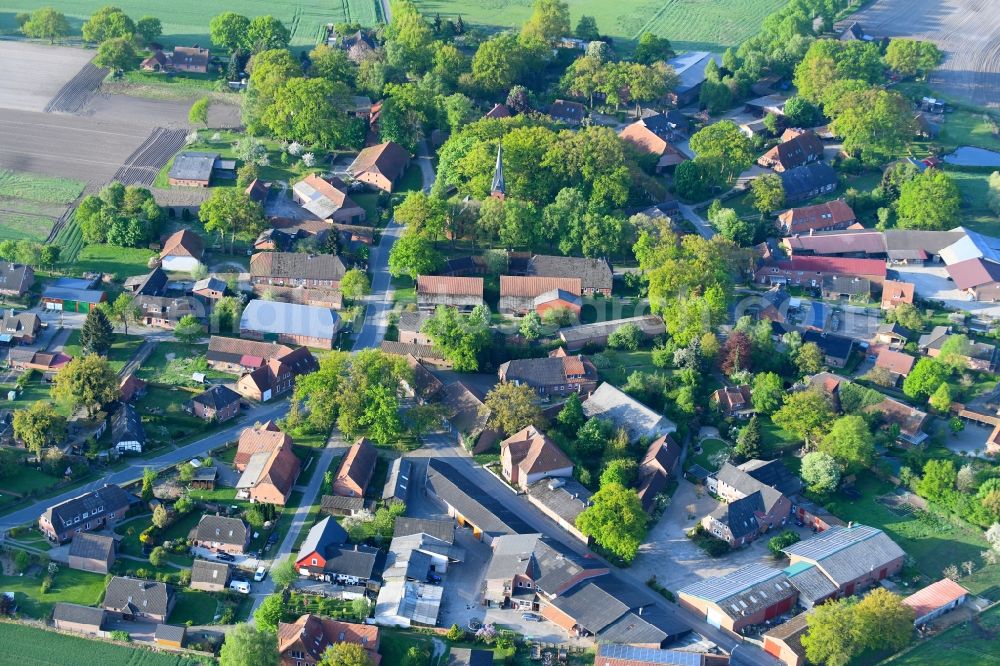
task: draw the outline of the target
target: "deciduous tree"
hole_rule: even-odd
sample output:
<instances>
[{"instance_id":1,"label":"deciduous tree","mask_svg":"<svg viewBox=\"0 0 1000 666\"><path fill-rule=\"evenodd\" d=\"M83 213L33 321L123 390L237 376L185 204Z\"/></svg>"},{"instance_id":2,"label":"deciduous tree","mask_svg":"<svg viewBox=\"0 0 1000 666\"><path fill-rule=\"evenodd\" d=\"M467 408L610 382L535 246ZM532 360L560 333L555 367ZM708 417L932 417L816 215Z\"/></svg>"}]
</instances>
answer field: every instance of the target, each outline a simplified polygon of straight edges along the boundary
<instances>
[{"instance_id":1,"label":"deciduous tree","mask_svg":"<svg viewBox=\"0 0 1000 666\"><path fill-rule=\"evenodd\" d=\"M57 39L70 35L70 26L64 14L50 7L44 7L33 11L28 21L21 26L22 33L28 37L38 39L48 39L51 45Z\"/></svg>"},{"instance_id":2,"label":"deciduous tree","mask_svg":"<svg viewBox=\"0 0 1000 666\"><path fill-rule=\"evenodd\" d=\"M267 50L287 48L290 41L290 31L276 18L269 15L257 16L250 20L242 39L241 44L245 50L251 53L256 53Z\"/></svg>"},{"instance_id":3,"label":"deciduous tree","mask_svg":"<svg viewBox=\"0 0 1000 666\"><path fill-rule=\"evenodd\" d=\"M928 169L920 175L902 184L897 207L899 226L906 228L939 231L949 229L957 225L960 217L961 196L956 183L947 173L938 169Z\"/></svg>"},{"instance_id":4,"label":"deciduous tree","mask_svg":"<svg viewBox=\"0 0 1000 666\"><path fill-rule=\"evenodd\" d=\"M212 18L209 24L210 38L213 43L231 52L241 47L244 43L251 21L246 17L235 12L225 12Z\"/></svg>"},{"instance_id":5,"label":"deciduous tree","mask_svg":"<svg viewBox=\"0 0 1000 666\"><path fill-rule=\"evenodd\" d=\"M943 57L942 53L933 42L900 38L895 38L890 40L884 56L885 63L896 72L905 77L917 75L924 76L939 65Z\"/></svg>"},{"instance_id":6,"label":"deciduous tree","mask_svg":"<svg viewBox=\"0 0 1000 666\"><path fill-rule=\"evenodd\" d=\"M352 268L345 273L340 283L340 289L345 297L351 300L356 300L362 298L370 293L371 286L369 277L365 271L356 268Z\"/></svg>"},{"instance_id":7,"label":"deciduous tree","mask_svg":"<svg viewBox=\"0 0 1000 666\"><path fill-rule=\"evenodd\" d=\"M347 115L347 108L350 90L345 83L315 78L296 78L287 79L276 91L272 103L263 111L260 120L276 136L287 140L330 148L357 147L363 138L363 131L357 121Z\"/></svg>"},{"instance_id":8,"label":"deciduous tree","mask_svg":"<svg viewBox=\"0 0 1000 666\"><path fill-rule=\"evenodd\" d=\"M909 397L914 399L921 398L926 398L933 394L947 379L949 373L947 368L937 360L925 357L918 360L909 374L905 379L903 385L903 392Z\"/></svg>"},{"instance_id":9,"label":"deciduous tree","mask_svg":"<svg viewBox=\"0 0 1000 666\"><path fill-rule=\"evenodd\" d=\"M490 426L499 430L509 436L529 425L540 426L542 419L541 411L537 403L539 397L532 388L525 384L516 384L508 382L501 382L494 386L486 395L481 409L487 417Z\"/></svg>"},{"instance_id":10,"label":"deciduous tree","mask_svg":"<svg viewBox=\"0 0 1000 666\"><path fill-rule=\"evenodd\" d=\"M374 666L374 663L368 653L360 643L341 642L330 645L323 653L317 666Z\"/></svg>"},{"instance_id":11,"label":"deciduous tree","mask_svg":"<svg viewBox=\"0 0 1000 666\"><path fill-rule=\"evenodd\" d=\"M404 233L393 245L389 256L388 265L390 273L394 276L409 275L414 281L419 274L433 274L439 267L444 259L435 249L432 241L418 234Z\"/></svg>"},{"instance_id":12,"label":"deciduous tree","mask_svg":"<svg viewBox=\"0 0 1000 666\"><path fill-rule=\"evenodd\" d=\"M752 180L751 187L755 208L763 214L769 214L783 207L785 199L784 188L780 177L773 174L766 174Z\"/></svg>"},{"instance_id":13,"label":"deciduous tree","mask_svg":"<svg viewBox=\"0 0 1000 666\"><path fill-rule=\"evenodd\" d=\"M834 413L829 400L821 391L813 389L785 394L783 406L775 412L772 418L774 423L783 429L794 434L804 440L808 445L823 437L828 430L834 417Z\"/></svg>"},{"instance_id":14,"label":"deciduous tree","mask_svg":"<svg viewBox=\"0 0 1000 666\"><path fill-rule=\"evenodd\" d=\"M781 406L782 398L785 393L784 384L780 376L772 372L764 372L756 375L752 381L751 393L754 409L763 414L770 415Z\"/></svg>"},{"instance_id":15,"label":"deciduous tree","mask_svg":"<svg viewBox=\"0 0 1000 666\"><path fill-rule=\"evenodd\" d=\"M537 38L551 44L560 38L571 34L569 4L564 0L534 0L532 14L522 29L522 35L529 38Z\"/></svg>"},{"instance_id":16,"label":"deciduous tree","mask_svg":"<svg viewBox=\"0 0 1000 666\"><path fill-rule=\"evenodd\" d=\"M279 662L278 642L275 632L264 628L246 623L238 623L233 631L227 633L225 640L220 652L219 662L221 666L273 666Z\"/></svg>"},{"instance_id":17,"label":"deciduous tree","mask_svg":"<svg viewBox=\"0 0 1000 666\"><path fill-rule=\"evenodd\" d=\"M585 535L593 537L596 543L609 552L627 562L633 560L646 534L646 523L647 517L636 492L617 483L611 483L602 486L593 496L591 503L576 519L576 525Z\"/></svg>"},{"instance_id":18,"label":"deciduous tree","mask_svg":"<svg viewBox=\"0 0 1000 666\"><path fill-rule=\"evenodd\" d=\"M828 434L822 439L819 445L819 450L831 456L848 469L856 470L869 466L874 458L874 438L868 425L864 418L859 415L846 415L834 420Z\"/></svg>"},{"instance_id":19,"label":"deciduous tree","mask_svg":"<svg viewBox=\"0 0 1000 666\"><path fill-rule=\"evenodd\" d=\"M97 54L93 60L96 65L112 70L115 75L119 75L123 72L135 68L138 62L135 49L130 38L121 37L105 40L99 45Z\"/></svg>"},{"instance_id":20,"label":"deciduous tree","mask_svg":"<svg viewBox=\"0 0 1000 666\"><path fill-rule=\"evenodd\" d=\"M913 637L915 613L913 608L904 604L901 597L884 588L876 586L874 590L864 596L853 609L855 616L856 628L858 640L866 649L898 651L907 645Z\"/></svg>"},{"instance_id":21,"label":"deciduous tree","mask_svg":"<svg viewBox=\"0 0 1000 666\"><path fill-rule=\"evenodd\" d=\"M45 446L59 442L65 436L66 428L66 418L56 413L52 405L44 401L36 401L25 409L14 410L12 424L15 437L25 444L27 449L38 455Z\"/></svg>"},{"instance_id":22,"label":"deciduous tree","mask_svg":"<svg viewBox=\"0 0 1000 666\"><path fill-rule=\"evenodd\" d=\"M92 43L103 43L110 40L119 39L130 41L135 33L135 24L120 8L110 5L106 5L90 16L82 26L82 33L84 41Z\"/></svg>"},{"instance_id":23,"label":"deciduous tree","mask_svg":"<svg viewBox=\"0 0 1000 666\"><path fill-rule=\"evenodd\" d=\"M800 473L803 480L812 492L824 494L835 490L840 480L840 468L836 460L829 454L819 451L812 451L803 457Z\"/></svg>"},{"instance_id":24,"label":"deciduous tree","mask_svg":"<svg viewBox=\"0 0 1000 666\"><path fill-rule=\"evenodd\" d=\"M830 666L846 666L864 647L857 630L857 620L854 610L855 601L853 597L822 604L816 607L812 613L807 616L807 630L800 640L806 651L806 655L810 662Z\"/></svg>"},{"instance_id":25,"label":"deciduous tree","mask_svg":"<svg viewBox=\"0 0 1000 666\"><path fill-rule=\"evenodd\" d=\"M160 19L152 16L145 16L136 21L136 36L144 45L148 45L156 41L162 35L162 25Z\"/></svg>"},{"instance_id":26,"label":"deciduous tree","mask_svg":"<svg viewBox=\"0 0 1000 666\"><path fill-rule=\"evenodd\" d=\"M252 239L267 227L261 205L253 200L242 190L226 188L216 188L208 199L202 203L199 212L199 218L209 233L218 232L223 241L228 233L230 240L230 250L234 251L236 237Z\"/></svg>"},{"instance_id":27,"label":"deciduous tree","mask_svg":"<svg viewBox=\"0 0 1000 666\"><path fill-rule=\"evenodd\" d=\"M207 127L208 123L208 114L210 102L210 98L206 96L195 101L189 110L188 119L191 124L200 125Z\"/></svg>"},{"instance_id":28,"label":"deciduous tree","mask_svg":"<svg viewBox=\"0 0 1000 666\"><path fill-rule=\"evenodd\" d=\"M95 354L87 354L70 360L55 376L52 391L53 398L70 404L75 408L84 406L91 418L101 406L118 398L118 377L106 359Z\"/></svg>"}]
</instances>

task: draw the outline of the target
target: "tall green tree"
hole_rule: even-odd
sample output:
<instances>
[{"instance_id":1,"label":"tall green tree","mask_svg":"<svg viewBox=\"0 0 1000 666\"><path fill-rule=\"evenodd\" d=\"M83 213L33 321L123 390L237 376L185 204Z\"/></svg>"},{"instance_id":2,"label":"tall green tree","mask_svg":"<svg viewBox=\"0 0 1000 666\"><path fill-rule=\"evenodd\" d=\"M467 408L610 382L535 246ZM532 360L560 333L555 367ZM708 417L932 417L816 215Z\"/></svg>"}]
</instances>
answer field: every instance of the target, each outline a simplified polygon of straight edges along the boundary
<instances>
[{"instance_id":1,"label":"tall green tree","mask_svg":"<svg viewBox=\"0 0 1000 666\"><path fill-rule=\"evenodd\" d=\"M827 453L814 451L806 454L803 458L800 473L803 480L810 491L823 494L834 491L839 483L841 474L840 467L835 459Z\"/></svg>"},{"instance_id":2,"label":"tall green tree","mask_svg":"<svg viewBox=\"0 0 1000 666\"><path fill-rule=\"evenodd\" d=\"M254 621L257 627L263 629L270 631L276 631L284 610L284 602L281 594L271 594L263 600L261 604L254 613Z\"/></svg>"},{"instance_id":3,"label":"tall green tree","mask_svg":"<svg viewBox=\"0 0 1000 666\"><path fill-rule=\"evenodd\" d=\"M26 448L37 456L47 445L59 443L66 433L66 418L58 414L50 403L43 401L36 401L25 409L14 410L12 424L14 436L24 444Z\"/></svg>"},{"instance_id":4,"label":"tall green tree","mask_svg":"<svg viewBox=\"0 0 1000 666\"><path fill-rule=\"evenodd\" d=\"M207 127L208 123L208 113L211 100L208 96L204 96L195 101L189 109L188 119L191 124Z\"/></svg>"},{"instance_id":5,"label":"tall green tree","mask_svg":"<svg viewBox=\"0 0 1000 666\"><path fill-rule=\"evenodd\" d=\"M148 16L143 16L136 23L136 38L144 45L148 45L156 41L162 35L162 24L159 18Z\"/></svg>"},{"instance_id":6,"label":"tall green tree","mask_svg":"<svg viewBox=\"0 0 1000 666\"><path fill-rule=\"evenodd\" d=\"M593 16L581 15L574 30L574 34L576 38L586 41L592 41L600 39L600 34L596 20Z\"/></svg>"},{"instance_id":7,"label":"tall green tree","mask_svg":"<svg viewBox=\"0 0 1000 666\"><path fill-rule=\"evenodd\" d=\"M204 328L201 322L198 318L191 314L186 314L180 318L175 326L174 333L179 340L187 344L191 344L197 341L203 334Z\"/></svg>"},{"instance_id":8,"label":"tall green tree","mask_svg":"<svg viewBox=\"0 0 1000 666\"><path fill-rule=\"evenodd\" d=\"M80 330L80 344L85 354L92 354L105 355L110 350L113 340L113 327L103 308L94 308L88 312L83 325Z\"/></svg>"},{"instance_id":9,"label":"tall green tree","mask_svg":"<svg viewBox=\"0 0 1000 666\"><path fill-rule=\"evenodd\" d=\"M251 19L242 38L241 43L244 49L251 53L255 53L273 49L283 49L288 47L290 40L290 31L276 18L268 14Z\"/></svg>"},{"instance_id":10,"label":"tall green tree","mask_svg":"<svg viewBox=\"0 0 1000 666\"><path fill-rule=\"evenodd\" d=\"M108 309L109 318L123 326L125 335L128 335L128 325L138 321L141 313L139 309L135 304L134 299L131 295L123 292L111 303Z\"/></svg>"},{"instance_id":11,"label":"tall green tree","mask_svg":"<svg viewBox=\"0 0 1000 666\"><path fill-rule=\"evenodd\" d=\"M627 562L633 560L646 534L646 526L647 516L635 491L616 483L612 483L602 486L593 496L590 505L576 518L576 525L583 534L594 538L595 542L609 552Z\"/></svg>"},{"instance_id":12,"label":"tall green tree","mask_svg":"<svg viewBox=\"0 0 1000 666\"><path fill-rule=\"evenodd\" d=\"M415 280L420 274L433 274L441 265L443 258L434 247L433 242L420 234L404 233L393 245L389 256L388 265L390 273L394 276L408 275Z\"/></svg>"},{"instance_id":13,"label":"tall green tree","mask_svg":"<svg viewBox=\"0 0 1000 666\"><path fill-rule=\"evenodd\" d=\"M479 367L479 354L486 347L490 340L490 331L480 318L472 315L464 316L455 308L441 305L436 310L433 316L423 324L421 331L431 338L435 347L441 351L458 372L476 372Z\"/></svg>"},{"instance_id":14,"label":"tall green tree","mask_svg":"<svg viewBox=\"0 0 1000 666\"><path fill-rule=\"evenodd\" d=\"M323 653L317 666L374 666L374 663L365 648L359 643L342 642L330 645Z\"/></svg>"},{"instance_id":15,"label":"tall green tree","mask_svg":"<svg viewBox=\"0 0 1000 666\"><path fill-rule=\"evenodd\" d=\"M209 233L219 233L222 240L228 235L230 239L230 252L234 251L237 237L249 239L253 239L266 228L266 222L261 205L251 199L244 191L226 188L216 188L208 199L202 203L199 209L199 218Z\"/></svg>"},{"instance_id":16,"label":"tall green tree","mask_svg":"<svg viewBox=\"0 0 1000 666\"><path fill-rule=\"evenodd\" d=\"M392 0L390 4L391 19L386 29L386 50L389 64L402 71L414 74L422 74L430 68L433 58L433 32L411 0Z\"/></svg>"},{"instance_id":17,"label":"tall green tree","mask_svg":"<svg viewBox=\"0 0 1000 666\"><path fill-rule=\"evenodd\" d=\"M237 13L229 11L218 15L212 18L209 24L210 37L212 42L232 53L243 45L251 22L247 17Z\"/></svg>"},{"instance_id":18,"label":"tall green tree","mask_svg":"<svg viewBox=\"0 0 1000 666\"><path fill-rule=\"evenodd\" d=\"M933 42L900 38L895 38L890 40L885 52L884 59L887 65L902 76L925 75L939 65L944 55Z\"/></svg>"},{"instance_id":19,"label":"tall green tree","mask_svg":"<svg viewBox=\"0 0 1000 666\"><path fill-rule=\"evenodd\" d=\"M786 394L781 408L775 412L772 418L773 422L783 429L794 434L804 440L808 445L822 438L828 430L834 417L834 413L828 397L820 391L815 389L810 389Z\"/></svg>"},{"instance_id":20,"label":"tall green tree","mask_svg":"<svg viewBox=\"0 0 1000 666\"><path fill-rule=\"evenodd\" d=\"M774 174L766 174L751 180L751 185L754 207L763 214L769 214L783 207L785 200L784 188L780 177Z\"/></svg>"},{"instance_id":21,"label":"tall green tree","mask_svg":"<svg viewBox=\"0 0 1000 666\"><path fill-rule=\"evenodd\" d=\"M246 623L241 623L236 625L235 629L227 634L220 652L219 661L220 666L273 666L279 662L278 642L275 632Z\"/></svg>"},{"instance_id":22,"label":"tall green tree","mask_svg":"<svg viewBox=\"0 0 1000 666\"><path fill-rule=\"evenodd\" d=\"M65 15L51 7L44 7L35 10L31 15L28 21L21 26L21 32L28 37L38 39L48 39L51 45L56 39L68 36L70 32L70 27Z\"/></svg>"},{"instance_id":23,"label":"tall green tree","mask_svg":"<svg viewBox=\"0 0 1000 666\"><path fill-rule=\"evenodd\" d=\"M370 281L367 273L360 269L352 268L345 273L340 283L340 288L345 297L353 301L362 298L370 293L371 287Z\"/></svg>"},{"instance_id":24,"label":"tall green tree","mask_svg":"<svg viewBox=\"0 0 1000 666\"><path fill-rule=\"evenodd\" d=\"M138 63L138 57L132 42L131 38L121 37L106 40L100 43L97 54L93 60L96 65L112 70L115 75L119 75L123 72L134 69Z\"/></svg>"},{"instance_id":25,"label":"tall green tree","mask_svg":"<svg viewBox=\"0 0 1000 666\"><path fill-rule=\"evenodd\" d=\"M106 359L95 354L89 354L73 359L65 365L55 376L51 391L53 398L69 404L74 408L84 407L91 418L103 405L118 398L119 392L118 388L119 384L118 376L108 363Z\"/></svg>"},{"instance_id":26,"label":"tall green tree","mask_svg":"<svg viewBox=\"0 0 1000 666\"><path fill-rule=\"evenodd\" d=\"M903 385L903 392L909 397L914 399L921 398L926 398L933 394L948 377L949 371L944 365L935 359L925 357L918 360L909 374L905 379Z\"/></svg>"},{"instance_id":27,"label":"tall green tree","mask_svg":"<svg viewBox=\"0 0 1000 666\"><path fill-rule=\"evenodd\" d=\"M764 372L756 375L753 380L751 388L751 396L754 408L757 412L767 415L771 414L781 406L782 399L785 393L784 384L780 376L772 372Z\"/></svg>"},{"instance_id":28,"label":"tall green tree","mask_svg":"<svg viewBox=\"0 0 1000 666\"><path fill-rule=\"evenodd\" d=\"M346 84L323 79L291 78L275 91L274 99L261 116L261 122L276 136L287 140L330 148L358 147L363 139L363 131L356 119L349 117L346 110L351 91Z\"/></svg>"},{"instance_id":29,"label":"tall green tree","mask_svg":"<svg viewBox=\"0 0 1000 666\"><path fill-rule=\"evenodd\" d=\"M84 41L92 43L103 43L109 40L120 39L130 41L135 33L135 24L120 8L110 5L106 5L90 16L82 26L82 33Z\"/></svg>"},{"instance_id":30,"label":"tall green tree","mask_svg":"<svg viewBox=\"0 0 1000 666\"><path fill-rule=\"evenodd\" d=\"M828 114L834 116L829 128L842 138L844 150L851 154L859 154L862 161L871 164L878 164L898 154L914 134L913 113L909 102L898 93L877 88L867 88L862 90L843 93L838 99L839 108L832 111L830 104L825 105Z\"/></svg>"},{"instance_id":31,"label":"tall green tree","mask_svg":"<svg viewBox=\"0 0 1000 666\"><path fill-rule=\"evenodd\" d=\"M868 425L864 418L859 415L847 415L834 420L826 436L820 441L819 450L831 456L841 464L847 468L855 471L870 466L874 459L874 438Z\"/></svg>"},{"instance_id":32,"label":"tall green tree","mask_svg":"<svg viewBox=\"0 0 1000 666\"><path fill-rule=\"evenodd\" d=\"M486 395L481 410L487 416L489 425L499 430L509 436L529 425L539 425L543 419L538 403L538 396L532 388L525 384L516 384L508 382L502 382L495 385Z\"/></svg>"},{"instance_id":33,"label":"tall green tree","mask_svg":"<svg viewBox=\"0 0 1000 666\"><path fill-rule=\"evenodd\" d=\"M534 0L532 14L522 29L522 36L529 38L537 38L550 44L561 38L571 34L569 4L564 0Z\"/></svg>"},{"instance_id":34,"label":"tall green tree","mask_svg":"<svg viewBox=\"0 0 1000 666\"><path fill-rule=\"evenodd\" d=\"M920 175L902 184L897 205L897 211L900 226L905 228L940 231L950 229L958 224L960 217L961 196L957 184L946 172L938 169L928 169Z\"/></svg>"},{"instance_id":35,"label":"tall green tree","mask_svg":"<svg viewBox=\"0 0 1000 666\"><path fill-rule=\"evenodd\" d=\"M633 56L636 62L647 65L657 62L664 62L670 58L674 57L675 53L670 42L667 38L661 37L649 32L643 32L639 38Z\"/></svg>"},{"instance_id":36,"label":"tall green tree","mask_svg":"<svg viewBox=\"0 0 1000 666\"><path fill-rule=\"evenodd\" d=\"M830 666L845 666L858 654L863 650L863 642L858 634L857 618L854 609L856 603L855 598L851 597L818 605L807 617L807 630L800 640L805 649L806 655L810 662Z\"/></svg>"},{"instance_id":37,"label":"tall green tree","mask_svg":"<svg viewBox=\"0 0 1000 666\"><path fill-rule=\"evenodd\" d=\"M734 177L749 167L755 159L755 153L749 139L741 133L736 124L728 120L724 120L705 127L694 134L690 140L690 146L699 158L716 158L721 160L720 167L724 175L728 178Z\"/></svg>"}]
</instances>

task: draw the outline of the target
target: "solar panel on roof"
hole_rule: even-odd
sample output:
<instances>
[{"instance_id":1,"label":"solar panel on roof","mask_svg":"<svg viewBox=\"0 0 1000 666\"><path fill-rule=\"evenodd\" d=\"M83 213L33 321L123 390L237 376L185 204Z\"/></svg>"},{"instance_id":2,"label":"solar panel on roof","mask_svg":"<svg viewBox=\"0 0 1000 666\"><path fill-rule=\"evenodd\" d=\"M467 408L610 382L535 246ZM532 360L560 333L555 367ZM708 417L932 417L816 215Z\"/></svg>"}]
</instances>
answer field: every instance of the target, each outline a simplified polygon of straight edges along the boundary
<instances>
[{"instance_id":1,"label":"solar panel on roof","mask_svg":"<svg viewBox=\"0 0 1000 666\"><path fill-rule=\"evenodd\" d=\"M601 644L598 649L598 656L601 657L640 661L667 666L700 666L702 658L700 653L639 647L627 645L613 644Z\"/></svg>"}]
</instances>

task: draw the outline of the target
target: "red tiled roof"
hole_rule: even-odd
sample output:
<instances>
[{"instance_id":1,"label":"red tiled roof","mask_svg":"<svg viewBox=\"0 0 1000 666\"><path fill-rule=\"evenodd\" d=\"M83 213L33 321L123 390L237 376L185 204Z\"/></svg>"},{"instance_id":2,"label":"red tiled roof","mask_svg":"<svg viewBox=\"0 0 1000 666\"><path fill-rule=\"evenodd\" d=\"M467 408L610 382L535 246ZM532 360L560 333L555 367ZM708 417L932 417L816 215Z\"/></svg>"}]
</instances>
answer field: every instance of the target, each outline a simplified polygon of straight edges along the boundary
<instances>
[{"instance_id":1,"label":"red tiled roof","mask_svg":"<svg viewBox=\"0 0 1000 666\"><path fill-rule=\"evenodd\" d=\"M513 464L517 465L525 475L548 472L568 467L572 467L572 463L557 445L533 426L529 425L517 433L502 441L500 445L502 450L509 448Z\"/></svg>"},{"instance_id":2,"label":"red tiled roof","mask_svg":"<svg viewBox=\"0 0 1000 666\"><path fill-rule=\"evenodd\" d=\"M917 618L922 617L935 610L955 601L968 594L966 589L952 580L946 578L926 586L901 602L913 609Z\"/></svg>"},{"instance_id":3,"label":"red tiled roof","mask_svg":"<svg viewBox=\"0 0 1000 666\"><path fill-rule=\"evenodd\" d=\"M357 487L364 491L377 461L377 451L374 445L366 438L361 438L350 448L345 456L336 476L336 480L351 479Z\"/></svg>"},{"instance_id":4,"label":"red tiled roof","mask_svg":"<svg viewBox=\"0 0 1000 666\"><path fill-rule=\"evenodd\" d=\"M169 236L164 242L160 257L173 256L189 256L198 259L202 257L204 249L204 245L203 241L199 235L187 229L182 229Z\"/></svg>"},{"instance_id":5,"label":"red tiled roof","mask_svg":"<svg viewBox=\"0 0 1000 666\"><path fill-rule=\"evenodd\" d=\"M978 258L974 258L955 263L947 266L947 271L959 289L967 289L972 288L995 281L1000 281L1000 265Z\"/></svg>"},{"instance_id":6,"label":"red tiled roof","mask_svg":"<svg viewBox=\"0 0 1000 666\"><path fill-rule=\"evenodd\" d=\"M915 285L911 283L893 280L886 280L883 285L882 301L890 301L895 304L908 303L913 304Z\"/></svg>"},{"instance_id":7,"label":"red tiled roof","mask_svg":"<svg viewBox=\"0 0 1000 666\"><path fill-rule=\"evenodd\" d=\"M832 273L851 276L872 277L885 277L887 273L886 263L882 260L816 256L809 256L805 257L794 257L790 260L775 263L781 270L824 273Z\"/></svg>"},{"instance_id":8,"label":"red tiled roof","mask_svg":"<svg viewBox=\"0 0 1000 666\"><path fill-rule=\"evenodd\" d=\"M422 275L417 277L417 293L422 294L464 296L482 297L484 280L480 277L459 277Z\"/></svg>"},{"instance_id":9,"label":"red tiled roof","mask_svg":"<svg viewBox=\"0 0 1000 666\"><path fill-rule=\"evenodd\" d=\"M283 444L291 445L293 441L288 435L282 432L271 420L263 424L244 429L240 435L237 451L233 464L238 466L247 464L253 454L266 451L273 451Z\"/></svg>"},{"instance_id":10,"label":"red tiled roof","mask_svg":"<svg viewBox=\"0 0 1000 666\"><path fill-rule=\"evenodd\" d=\"M875 365L876 367L883 368L895 374L905 376L911 371L916 360L913 356L883 347L878 356Z\"/></svg>"},{"instance_id":11,"label":"red tiled roof","mask_svg":"<svg viewBox=\"0 0 1000 666\"><path fill-rule=\"evenodd\" d=\"M565 278L500 275L500 296L524 297L533 298L551 290L560 289L569 292L575 296L581 296L582 282L580 278Z\"/></svg>"},{"instance_id":12,"label":"red tiled roof","mask_svg":"<svg viewBox=\"0 0 1000 666\"><path fill-rule=\"evenodd\" d=\"M856 215L849 205L843 200L837 199L832 201L815 205L790 209L779 215L779 220L782 226L787 228L789 233L793 234L807 232L811 230L840 225L856 220Z\"/></svg>"},{"instance_id":13,"label":"red tiled roof","mask_svg":"<svg viewBox=\"0 0 1000 666\"><path fill-rule=\"evenodd\" d=\"M374 146L364 148L350 166L349 171L356 177L360 174L371 171L377 171L390 180L394 180L403 174L409 157L408 152L398 144L390 141Z\"/></svg>"}]
</instances>

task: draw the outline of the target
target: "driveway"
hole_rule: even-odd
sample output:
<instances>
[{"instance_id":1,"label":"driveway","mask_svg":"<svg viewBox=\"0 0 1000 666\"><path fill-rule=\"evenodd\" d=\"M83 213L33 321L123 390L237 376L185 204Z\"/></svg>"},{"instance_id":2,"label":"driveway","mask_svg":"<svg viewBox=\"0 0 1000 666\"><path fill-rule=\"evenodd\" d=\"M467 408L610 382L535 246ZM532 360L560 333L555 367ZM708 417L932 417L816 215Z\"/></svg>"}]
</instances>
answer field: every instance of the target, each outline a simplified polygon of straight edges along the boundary
<instances>
[{"instance_id":1,"label":"driveway","mask_svg":"<svg viewBox=\"0 0 1000 666\"><path fill-rule=\"evenodd\" d=\"M646 581L655 575L657 582L673 592L687 585L705 578L724 575L748 564L760 561L772 561L767 546L768 539L779 531L761 537L748 546L735 550L724 556L717 558L712 558L685 536L687 530L695 526L701 518L716 508L719 503L706 492L699 492L696 485L681 478L680 484L661 520L650 531L629 571ZM803 539L811 535L811 530L793 525L787 527L797 531Z\"/></svg>"},{"instance_id":2,"label":"driveway","mask_svg":"<svg viewBox=\"0 0 1000 666\"><path fill-rule=\"evenodd\" d=\"M946 268L942 265L930 265L928 266L899 266L894 268L899 280L914 283L917 296L925 299L940 302L945 308L965 311L977 316L1000 318L1000 304L995 304L971 301L967 295L956 287L955 283L950 279Z\"/></svg>"},{"instance_id":3,"label":"driveway","mask_svg":"<svg viewBox=\"0 0 1000 666\"><path fill-rule=\"evenodd\" d=\"M387 317L393 306L393 290L388 265L388 259L393 245L402 233L403 227L392 220L382 232L379 244L372 248L369 263L372 279L371 294L365 298L366 306L365 321L352 349L354 351L370 348L378 347L385 335L388 323ZM421 169L423 187L426 192L434 183L435 175L426 141L421 141L418 147L418 153L415 161Z\"/></svg>"},{"instance_id":4,"label":"driveway","mask_svg":"<svg viewBox=\"0 0 1000 666\"><path fill-rule=\"evenodd\" d=\"M339 431L334 430L321 453L317 462L319 468L312 476L305 490L301 501L294 514L287 534L267 567L270 571L280 562L291 555L294 545L303 529L307 529L306 522L311 508L318 500L322 486L324 474L336 456L341 455L349 448L350 444L344 440ZM252 593L254 599L251 614L259 607L265 597L274 592L274 583L270 575L264 581L253 584ZM260 563L269 563L262 559Z\"/></svg>"}]
</instances>

